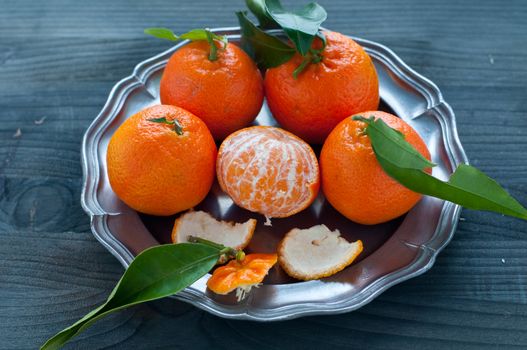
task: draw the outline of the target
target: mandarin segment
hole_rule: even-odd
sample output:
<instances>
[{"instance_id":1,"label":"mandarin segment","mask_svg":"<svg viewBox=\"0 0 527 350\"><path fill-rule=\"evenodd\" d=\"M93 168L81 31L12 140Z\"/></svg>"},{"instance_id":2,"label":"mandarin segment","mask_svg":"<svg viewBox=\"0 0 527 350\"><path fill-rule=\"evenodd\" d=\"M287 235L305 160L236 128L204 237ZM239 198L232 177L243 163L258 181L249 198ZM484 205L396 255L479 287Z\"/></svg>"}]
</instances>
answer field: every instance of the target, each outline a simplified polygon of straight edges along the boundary
<instances>
[{"instance_id":1,"label":"mandarin segment","mask_svg":"<svg viewBox=\"0 0 527 350\"><path fill-rule=\"evenodd\" d=\"M319 183L319 171L317 159L310 146L294 135L284 130L273 127L256 126L243 129L229 136L220 147L217 164L217 175L220 186L233 200L237 205L251 211L260 213L269 218L276 217L288 217L304 209L312 203L318 193Z\"/></svg>"},{"instance_id":2,"label":"mandarin segment","mask_svg":"<svg viewBox=\"0 0 527 350\"><path fill-rule=\"evenodd\" d=\"M326 198L333 207L347 218L358 223L371 225L386 222L402 215L411 209L420 200L421 195L410 190L400 184L386 174L378 162L374 153L368 136L363 133L366 124L360 121L356 121L349 117L338 124L325 141L320 154L320 161L322 184L322 190ZM391 114L379 111L361 112L362 117L371 117L380 118L391 127L403 133L405 139L425 157L430 160L430 154L424 142L413 128L401 119Z\"/></svg>"},{"instance_id":3,"label":"mandarin segment","mask_svg":"<svg viewBox=\"0 0 527 350\"><path fill-rule=\"evenodd\" d=\"M144 109L129 118L116 130L109 143L107 153L107 164L109 181L113 190L119 198L129 206L140 212L153 215L171 215L195 206L203 200L212 186L215 174L215 163L217 151L213 138L206 126L200 119L184 109L175 106L159 105ZM182 127L184 133L180 136L174 129L174 125L151 121L163 119L171 123L176 119Z\"/></svg>"},{"instance_id":4,"label":"mandarin segment","mask_svg":"<svg viewBox=\"0 0 527 350\"><path fill-rule=\"evenodd\" d=\"M292 72L301 64L303 59L298 53L289 61L277 67L267 70L264 81L267 101L271 111L281 126L310 143L321 144L334 127L343 119L353 114L367 110L377 109L379 101L379 85L376 71L371 59L360 45L348 37L336 32L324 31L327 45L322 54L322 62L309 64L295 79Z\"/></svg>"},{"instance_id":5,"label":"mandarin segment","mask_svg":"<svg viewBox=\"0 0 527 350\"><path fill-rule=\"evenodd\" d=\"M179 106L186 109L201 118L209 128L215 139L221 140L231 133L250 124L260 111L264 97L262 76L256 65L246 53L234 44L229 43L225 50L220 48L222 44L218 43L217 59L213 62L208 59L210 47L206 41L196 41L183 46L174 53L169 60L163 74L160 84L160 98L162 103Z\"/></svg>"}]
</instances>

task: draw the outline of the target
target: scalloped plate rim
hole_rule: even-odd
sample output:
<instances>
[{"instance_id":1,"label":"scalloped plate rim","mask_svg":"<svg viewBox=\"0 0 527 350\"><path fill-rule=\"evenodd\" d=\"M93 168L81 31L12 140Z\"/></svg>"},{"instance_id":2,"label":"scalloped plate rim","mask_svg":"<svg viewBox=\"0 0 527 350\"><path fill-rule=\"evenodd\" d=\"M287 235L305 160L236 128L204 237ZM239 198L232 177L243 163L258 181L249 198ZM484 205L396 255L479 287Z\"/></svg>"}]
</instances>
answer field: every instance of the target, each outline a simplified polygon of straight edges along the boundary
<instances>
[{"instance_id":1,"label":"scalloped plate rim","mask_svg":"<svg viewBox=\"0 0 527 350\"><path fill-rule=\"evenodd\" d=\"M439 221L433 236L422 248L420 253L409 265L379 278L351 298L332 303L308 302L293 304L259 313L243 308L237 311L227 307L207 297L191 286L171 297L191 304L203 310L224 318L264 321L276 321L311 315L344 313L357 309L372 301L377 296L392 286L422 274L432 267L438 254L451 240L455 232L462 207L449 203L444 203ZM81 196L81 204L84 210L90 217L91 230L96 239L119 260L126 269L133 258L133 254L113 236L106 225L106 217L113 214L104 212L97 202L94 189L99 181L99 165L97 161L89 162L98 143L100 134L126 99L126 92L140 85L146 86L146 80L156 67L164 62L158 61L189 41L183 41L168 49L139 63L135 66L132 74L124 78L114 85L104 106L85 132L82 142L81 159L83 174L83 186ZM376 42L351 36L356 41L365 47L366 51L391 67L399 78L410 84L426 98L428 104L427 109L445 108L445 112L439 112L441 128L446 140L443 142L448 153L450 166L468 162L457 132L455 116L450 106L444 100L440 90L433 82L411 68L389 48ZM232 34L239 33L239 27L212 28L215 33ZM102 225L102 232L97 228Z\"/></svg>"}]
</instances>

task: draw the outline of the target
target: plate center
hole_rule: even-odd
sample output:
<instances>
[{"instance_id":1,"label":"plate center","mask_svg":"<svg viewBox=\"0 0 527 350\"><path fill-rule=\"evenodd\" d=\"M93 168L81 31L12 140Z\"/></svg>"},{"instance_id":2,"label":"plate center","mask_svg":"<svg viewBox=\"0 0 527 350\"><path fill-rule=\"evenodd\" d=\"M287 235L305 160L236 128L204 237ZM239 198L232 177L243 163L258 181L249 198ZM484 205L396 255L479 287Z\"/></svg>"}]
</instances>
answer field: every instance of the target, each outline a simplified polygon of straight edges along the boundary
<instances>
[{"instance_id":1,"label":"plate center","mask_svg":"<svg viewBox=\"0 0 527 350\"><path fill-rule=\"evenodd\" d=\"M257 219L258 223L253 238L244 252L249 253L271 253L275 252L280 241L288 231L294 228L308 228L322 223L332 230L338 229L344 238L350 241L363 240L364 250L356 261L364 259L383 245L392 235L404 220L404 216L382 224L374 225L362 225L349 220L335 210L328 202L321 193L310 207L299 213L288 218L278 218L272 219L272 226L264 226L265 219L262 215L248 211L237 206L232 201L220 188L217 181L205 200L197 206L194 210L202 210L209 213L218 219L239 222L243 222L251 218ZM171 231L175 220L180 214L167 217L158 217L139 213L141 219L148 230L159 243L166 244L171 243ZM264 283L277 284L285 284L299 282L285 274L286 273L278 266L271 270ZM265 103L254 124L265 125L277 125ZM379 109L391 113L395 112L385 103L381 101ZM318 158L321 146L312 146Z\"/></svg>"}]
</instances>

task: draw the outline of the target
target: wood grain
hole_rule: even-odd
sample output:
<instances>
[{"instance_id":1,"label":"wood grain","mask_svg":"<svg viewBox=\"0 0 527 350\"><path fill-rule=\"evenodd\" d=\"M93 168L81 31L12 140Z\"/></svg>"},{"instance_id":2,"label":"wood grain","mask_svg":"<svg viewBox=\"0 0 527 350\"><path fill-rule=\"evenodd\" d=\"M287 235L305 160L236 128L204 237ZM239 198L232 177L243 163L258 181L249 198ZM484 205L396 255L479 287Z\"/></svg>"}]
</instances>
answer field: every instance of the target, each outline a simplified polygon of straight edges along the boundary
<instances>
[{"instance_id":1,"label":"wood grain","mask_svg":"<svg viewBox=\"0 0 527 350\"><path fill-rule=\"evenodd\" d=\"M97 0L86 2L61 0L37 1L0 0L0 349L35 349L54 333L73 322L104 300L123 271L117 261L90 235L89 220L79 205L81 178L79 151L82 134L104 103L113 84L131 72L135 64L169 47L168 43L145 37L141 31L148 26L168 26L179 32L198 27L236 26L234 11L243 8L242 0L222 3L200 0L107 1ZM363 309L343 315L312 317L277 323L255 323L220 319L174 300L157 301L108 317L66 347L71 349L242 348L251 348L462 349L527 349L527 223L493 214L464 210L455 238L440 255L432 271L392 288ZM472 163L500 181L514 196L527 206L527 20L527 2L519 0L495 1L412 1L320 0L329 13L327 28L385 43L415 69L437 83L456 113L460 137Z\"/></svg>"}]
</instances>

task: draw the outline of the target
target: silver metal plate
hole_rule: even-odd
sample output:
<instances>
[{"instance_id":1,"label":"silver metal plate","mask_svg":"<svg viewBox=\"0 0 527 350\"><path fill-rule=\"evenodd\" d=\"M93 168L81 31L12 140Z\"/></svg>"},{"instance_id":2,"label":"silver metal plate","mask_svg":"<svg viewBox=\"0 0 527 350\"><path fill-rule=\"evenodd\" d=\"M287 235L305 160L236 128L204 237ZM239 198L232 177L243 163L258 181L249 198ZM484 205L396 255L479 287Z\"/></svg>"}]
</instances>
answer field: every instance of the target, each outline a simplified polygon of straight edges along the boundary
<instances>
[{"instance_id":1,"label":"silver metal plate","mask_svg":"<svg viewBox=\"0 0 527 350\"><path fill-rule=\"evenodd\" d=\"M235 206L216 184L209 195L199 207L222 219L241 220L255 216L259 222L253 240L246 251L272 252L285 233L293 227L308 227L322 222L332 229L338 228L348 240L363 239L365 250L356 263L330 278L316 281L302 282L291 279L278 267L274 268L261 287L252 290L248 298L238 303L233 295L217 296L206 289L207 275L174 297L221 317L262 321L283 320L307 315L340 313L354 310L364 305L391 286L423 273L431 268L437 255L449 242L455 231L461 207L426 196L405 216L382 225L366 226L356 224L346 219L333 209L320 195L311 207L290 218L273 220L273 227L263 226L264 218ZM132 75L122 80L114 86L105 105L86 132L82 147L82 160L84 180L81 202L84 209L91 217L91 228L95 237L126 267L139 252L151 246L169 242L169 233L175 217L156 217L139 214L128 207L116 197L109 184L106 169L106 153L109 140L116 129L125 119L144 108L159 103L159 81L168 58L187 42L182 42L172 48L137 65ZM352 38L364 47L375 63L380 82L381 108L396 114L414 127L425 141L437 166L433 170L434 176L445 180L459 163L468 163L458 138L453 111L443 99L439 90L432 82L415 72L388 48L377 43L357 38ZM230 42L240 42L240 28L221 28L213 30L218 34L227 35ZM265 104L255 123L271 125L276 124Z\"/></svg>"}]
</instances>

